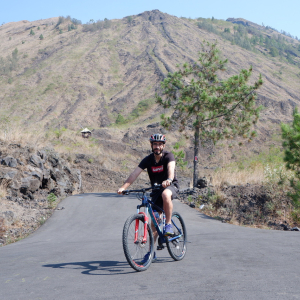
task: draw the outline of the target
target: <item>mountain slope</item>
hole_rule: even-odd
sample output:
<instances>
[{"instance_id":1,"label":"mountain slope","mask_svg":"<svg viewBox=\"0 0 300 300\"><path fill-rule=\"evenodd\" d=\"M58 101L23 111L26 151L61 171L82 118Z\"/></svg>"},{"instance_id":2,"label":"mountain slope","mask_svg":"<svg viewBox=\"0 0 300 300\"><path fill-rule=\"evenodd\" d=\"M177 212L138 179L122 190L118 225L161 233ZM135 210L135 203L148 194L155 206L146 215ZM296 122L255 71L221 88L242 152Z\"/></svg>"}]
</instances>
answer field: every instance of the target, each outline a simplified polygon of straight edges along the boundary
<instances>
[{"instance_id":1,"label":"mountain slope","mask_svg":"<svg viewBox=\"0 0 300 300\"><path fill-rule=\"evenodd\" d=\"M125 141L131 140L136 144L142 143L149 132L160 129L156 124L163 110L155 104L154 97L167 73L176 70L176 64L197 61L197 53L203 40L213 41L218 40L218 44L223 56L229 59L228 70L220 75L226 77L237 73L243 68L253 67L253 82L261 73L265 82L259 92L259 103L266 107L256 128L260 136L250 148L257 148L262 143L270 143L273 132L278 131L280 122L290 120L293 108L298 105L300 100L299 67L289 64L277 57L267 56L259 52L247 51L216 34L199 27L196 20L178 18L155 10L117 20L100 21L89 24L74 24L68 18L55 18L33 22L23 21L5 24L0 27L0 48L2 59L0 66L1 73L0 116L1 124L18 124L36 131L36 125L46 131L52 128L65 127L76 132L85 126L95 130L103 126L110 135L109 140L120 142L126 134ZM219 28L234 26L229 22L221 21ZM122 115L118 127L114 122ZM178 137L175 132L170 140L174 140ZM192 155L190 150L186 149L189 159ZM124 119L129 122L122 125Z\"/></svg>"}]
</instances>

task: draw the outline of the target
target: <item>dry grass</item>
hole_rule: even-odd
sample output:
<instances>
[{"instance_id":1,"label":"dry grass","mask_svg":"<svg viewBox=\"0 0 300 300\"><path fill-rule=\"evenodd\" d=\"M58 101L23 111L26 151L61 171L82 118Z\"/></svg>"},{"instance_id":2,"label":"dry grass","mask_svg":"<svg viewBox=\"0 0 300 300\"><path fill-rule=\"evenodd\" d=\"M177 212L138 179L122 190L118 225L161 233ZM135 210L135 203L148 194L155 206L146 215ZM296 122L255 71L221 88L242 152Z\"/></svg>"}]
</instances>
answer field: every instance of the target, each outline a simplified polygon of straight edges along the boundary
<instances>
[{"instance_id":1,"label":"dry grass","mask_svg":"<svg viewBox=\"0 0 300 300\"><path fill-rule=\"evenodd\" d=\"M10 129L6 130L1 130L0 133L0 140L2 140L8 143L17 143L23 145L28 145L35 146L40 147L38 146L43 146L45 142L44 138L45 134L41 129L38 130L34 128L25 128L21 126L17 125Z\"/></svg>"},{"instance_id":2,"label":"dry grass","mask_svg":"<svg viewBox=\"0 0 300 300\"><path fill-rule=\"evenodd\" d=\"M86 139L82 138L80 133L69 130L65 130L60 137L55 136L53 132L49 134L46 140L49 144L54 145L55 150L60 153L66 153L70 155L79 153L83 153L86 155L90 155L94 157L99 158L106 153L103 150L101 145L99 145L95 139Z\"/></svg>"},{"instance_id":3,"label":"dry grass","mask_svg":"<svg viewBox=\"0 0 300 300\"><path fill-rule=\"evenodd\" d=\"M4 236L6 232L7 228L5 224L5 221L3 217L0 217L0 238Z\"/></svg>"},{"instance_id":4,"label":"dry grass","mask_svg":"<svg viewBox=\"0 0 300 300\"><path fill-rule=\"evenodd\" d=\"M248 170L249 169L239 170L230 170L223 168L219 170L215 173L212 176L212 184L215 186L220 186L224 184L225 183L228 185L241 185L249 183L254 184L265 182L264 169L263 165L257 165L254 169Z\"/></svg>"},{"instance_id":5,"label":"dry grass","mask_svg":"<svg viewBox=\"0 0 300 300\"><path fill-rule=\"evenodd\" d=\"M2 199L6 197L7 195L7 190L10 183L10 180L4 179L0 182L0 199Z\"/></svg>"}]
</instances>

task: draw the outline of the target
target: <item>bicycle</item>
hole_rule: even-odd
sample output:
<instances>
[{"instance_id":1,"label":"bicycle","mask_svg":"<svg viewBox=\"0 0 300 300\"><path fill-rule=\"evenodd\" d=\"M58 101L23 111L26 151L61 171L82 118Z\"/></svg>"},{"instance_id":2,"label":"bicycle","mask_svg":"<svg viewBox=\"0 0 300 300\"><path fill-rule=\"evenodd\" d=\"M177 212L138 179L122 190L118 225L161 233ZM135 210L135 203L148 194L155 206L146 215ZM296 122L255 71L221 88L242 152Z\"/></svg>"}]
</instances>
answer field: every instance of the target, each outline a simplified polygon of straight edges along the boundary
<instances>
[{"instance_id":1,"label":"bicycle","mask_svg":"<svg viewBox=\"0 0 300 300\"><path fill-rule=\"evenodd\" d=\"M146 192L150 190L160 189L162 185L157 185L148 188L144 188L137 190L125 190L121 193L128 195L131 193L137 193L137 198L143 202L137 206L137 213L128 217L123 228L123 237L122 235L123 248L126 259L130 266L137 271L144 271L148 269L152 263L154 251L154 241L152 229L149 225L149 220L148 213L158 233L158 243L157 250L161 250L165 247L164 244L166 244L169 254L175 261L179 261L183 259L186 253L187 247L187 234L185 225L183 219L178 212L173 212L171 218L174 234L170 236L165 236L163 233L163 229L165 225L165 214L163 210L157 206L147 197ZM153 207L162 210L162 222L159 222L152 208ZM144 212L139 211L144 206ZM149 253L148 257L145 255Z\"/></svg>"}]
</instances>

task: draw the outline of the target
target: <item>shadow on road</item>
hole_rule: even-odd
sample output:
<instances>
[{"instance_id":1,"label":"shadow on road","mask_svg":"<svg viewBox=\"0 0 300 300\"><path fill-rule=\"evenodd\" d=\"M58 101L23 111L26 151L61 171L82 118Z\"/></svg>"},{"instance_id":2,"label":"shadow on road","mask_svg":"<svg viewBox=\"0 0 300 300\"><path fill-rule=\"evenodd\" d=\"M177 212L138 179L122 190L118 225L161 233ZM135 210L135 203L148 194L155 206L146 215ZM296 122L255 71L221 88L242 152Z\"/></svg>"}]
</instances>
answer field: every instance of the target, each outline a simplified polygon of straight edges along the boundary
<instances>
[{"instance_id":1,"label":"shadow on road","mask_svg":"<svg viewBox=\"0 0 300 300\"><path fill-rule=\"evenodd\" d=\"M200 218L204 219L215 220L216 222L216 219L203 213L199 212L197 214Z\"/></svg>"},{"instance_id":2,"label":"shadow on road","mask_svg":"<svg viewBox=\"0 0 300 300\"><path fill-rule=\"evenodd\" d=\"M43 267L48 267L62 269L67 269L82 270L81 273L87 275L107 275L126 274L134 272L128 264L127 262L113 261L88 261L84 262L75 262L55 264L51 264L43 265Z\"/></svg>"},{"instance_id":3,"label":"shadow on road","mask_svg":"<svg viewBox=\"0 0 300 300\"><path fill-rule=\"evenodd\" d=\"M87 275L114 275L134 273L136 272L129 265L126 261L122 262L118 261L87 261L85 262L75 262L55 264L51 264L43 265L43 267L47 267L61 269L65 269L82 270L81 273ZM159 264L164 263L173 262L172 258L166 257L159 257L155 264Z\"/></svg>"}]
</instances>

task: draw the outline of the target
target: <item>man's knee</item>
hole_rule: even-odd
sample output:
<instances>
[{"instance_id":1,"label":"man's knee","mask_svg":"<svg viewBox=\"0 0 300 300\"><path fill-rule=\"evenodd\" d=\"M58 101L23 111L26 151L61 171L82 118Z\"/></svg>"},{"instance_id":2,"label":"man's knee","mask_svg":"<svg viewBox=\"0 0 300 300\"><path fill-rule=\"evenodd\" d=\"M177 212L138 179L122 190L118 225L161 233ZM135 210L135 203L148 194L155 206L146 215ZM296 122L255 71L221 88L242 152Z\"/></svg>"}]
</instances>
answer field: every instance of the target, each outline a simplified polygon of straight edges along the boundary
<instances>
[{"instance_id":1,"label":"man's knee","mask_svg":"<svg viewBox=\"0 0 300 300\"><path fill-rule=\"evenodd\" d=\"M172 191L168 189L165 189L162 194L163 201L167 201L172 200Z\"/></svg>"}]
</instances>

